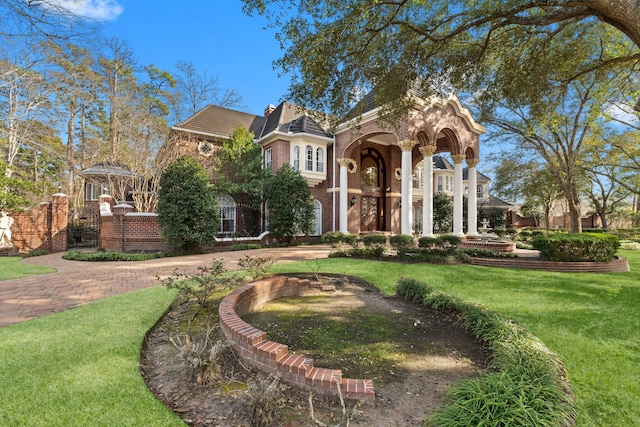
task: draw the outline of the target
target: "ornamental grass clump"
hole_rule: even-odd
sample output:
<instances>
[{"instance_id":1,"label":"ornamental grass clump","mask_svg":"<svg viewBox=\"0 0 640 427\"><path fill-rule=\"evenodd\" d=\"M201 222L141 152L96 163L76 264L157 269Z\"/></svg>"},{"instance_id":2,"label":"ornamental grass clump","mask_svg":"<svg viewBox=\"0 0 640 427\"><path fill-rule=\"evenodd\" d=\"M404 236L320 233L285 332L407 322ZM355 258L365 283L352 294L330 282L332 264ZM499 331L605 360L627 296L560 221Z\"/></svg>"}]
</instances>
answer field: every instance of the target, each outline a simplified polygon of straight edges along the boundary
<instances>
[{"instance_id":1,"label":"ornamental grass clump","mask_svg":"<svg viewBox=\"0 0 640 427\"><path fill-rule=\"evenodd\" d=\"M438 291L415 279L399 278L396 293L408 299L447 313L455 318L478 339L484 343L489 353L489 371L477 377L459 382L449 390L446 400L426 421L426 425L442 427L482 426L573 426L576 415L574 398L562 361L539 340L514 322L484 308Z\"/></svg>"}]
</instances>

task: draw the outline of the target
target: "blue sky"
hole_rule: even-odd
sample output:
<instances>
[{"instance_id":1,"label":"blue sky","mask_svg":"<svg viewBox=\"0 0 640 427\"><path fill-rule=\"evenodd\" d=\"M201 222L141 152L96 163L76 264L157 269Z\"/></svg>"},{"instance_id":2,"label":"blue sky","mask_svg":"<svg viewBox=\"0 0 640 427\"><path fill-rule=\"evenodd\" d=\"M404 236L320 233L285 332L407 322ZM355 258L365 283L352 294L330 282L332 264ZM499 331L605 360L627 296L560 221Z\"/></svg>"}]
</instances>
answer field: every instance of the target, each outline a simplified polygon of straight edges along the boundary
<instances>
[{"instance_id":1,"label":"blue sky","mask_svg":"<svg viewBox=\"0 0 640 427\"><path fill-rule=\"evenodd\" d=\"M236 108L249 113L262 114L266 106L272 103L277 105L285 94L289 83L288 78L278 78L278 71L274 70L272 63L281 56L279 44L275 39L275 30L265 30L266 20L260 16L250 17L242 13L242 2L238 0L184 0L180 1L160 0L82 0L74 5L77 13L101 20L105 36L120 38L129 44L141 65L153 64L159 68L173 72L177 61L192 62L199 73L206 71L211 76L217 76L220 88L235 89L243 98L243 105ZM62 2L73 0L58 0Z\"/></svg>"}]
</instances>

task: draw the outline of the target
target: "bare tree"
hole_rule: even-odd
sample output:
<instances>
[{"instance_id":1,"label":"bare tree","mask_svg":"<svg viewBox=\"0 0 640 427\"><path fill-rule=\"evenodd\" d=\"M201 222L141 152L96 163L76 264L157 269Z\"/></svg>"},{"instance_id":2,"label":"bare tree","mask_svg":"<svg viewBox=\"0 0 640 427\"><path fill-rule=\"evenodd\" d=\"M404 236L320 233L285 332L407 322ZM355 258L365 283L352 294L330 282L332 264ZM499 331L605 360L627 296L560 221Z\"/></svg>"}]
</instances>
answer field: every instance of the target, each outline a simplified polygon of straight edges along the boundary
<instances>
[{"instance_id":1,"label":"bare tree","mask_svg":"<svg viewBox=\"0 0 640 427\"><path fill-rule=\"evenodd\" d=\"M43 117L45 109L50 106L51 87L48 83L45 75L38 70L43 59L31 43L17 43L11 42L0 49L0 129L6 139L6 144L3 155L6 166L5 175L10 178L13 173L13 166L17 153L23 144L29 145L28 141L32 141L30 133L30 124Z\"/></svg>"},{"instance_id":2,"label":"bare tree","mask_svg":"<svg viewBox=\"0 0 640 427\"><path fill-rule=\"evenodd\" d=\"M218 76L210 76L206 71L198 72L192 62L179 61L176 67L179 73L176 73L176 86L172 101L175 117L177 123L181 122L201 109L208 104L212 104L224 107L232 107L240 105L242 98L235 89L225 89L220 87L218 81Z\"/></svg>"}]
</instances>

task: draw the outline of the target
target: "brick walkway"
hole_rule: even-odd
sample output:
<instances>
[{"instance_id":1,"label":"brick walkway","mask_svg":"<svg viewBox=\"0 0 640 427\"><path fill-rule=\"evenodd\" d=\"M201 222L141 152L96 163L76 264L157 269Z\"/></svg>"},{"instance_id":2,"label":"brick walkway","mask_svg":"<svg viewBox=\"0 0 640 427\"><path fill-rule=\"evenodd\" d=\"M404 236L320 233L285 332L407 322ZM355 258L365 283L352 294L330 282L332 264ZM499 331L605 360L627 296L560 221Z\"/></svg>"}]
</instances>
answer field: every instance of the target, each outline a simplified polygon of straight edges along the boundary
<instances>
[{"instance_id":1,"label":"brick walkway","mask_svg":"<svg viewBox=\"0 0 640 427\"><path fill-rule=\"evenodd\" d=\"M5 326L88 303L103 298L136 290L159 285L158 276L167 278L176 268L182 272L196 272L198 266L209 265L213 259L223 259L225 267L229 270L238 270L237 262L245 255L256 256L272 256L277 262L281 262L320 258L326 258L331 249L327 246L320 245L285 248L275 248L255 250L227 252L170 258L162 258L138 262L91 262L69 261L62 259L62 253L53 254L25 259L21 262L32 264L53 267L57 269L56 273L32 276L19 279L0 281L0 327Z\"/></svg>"}]
</instances>

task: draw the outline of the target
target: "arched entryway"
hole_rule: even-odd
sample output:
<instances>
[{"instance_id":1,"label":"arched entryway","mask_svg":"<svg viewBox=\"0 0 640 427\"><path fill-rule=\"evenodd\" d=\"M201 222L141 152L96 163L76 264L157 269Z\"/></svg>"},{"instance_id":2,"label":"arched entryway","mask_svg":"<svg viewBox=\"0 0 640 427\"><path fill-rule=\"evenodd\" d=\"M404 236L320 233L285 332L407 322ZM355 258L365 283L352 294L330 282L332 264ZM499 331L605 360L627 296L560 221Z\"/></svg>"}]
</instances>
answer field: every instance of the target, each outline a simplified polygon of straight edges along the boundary
<instances>
[{"instance_id":1,"label":"arched entryway","mask_svg":"<svg viewBox=\"0 0 640 427\"><path fill-rule=\"evenodd\" d=\"M361 150L361 188L360 219L360 232L384 231L385 227L384 215L385 209L385 164L383 156L373 148L369 147Z\"/></svg>"}]
</instances>

